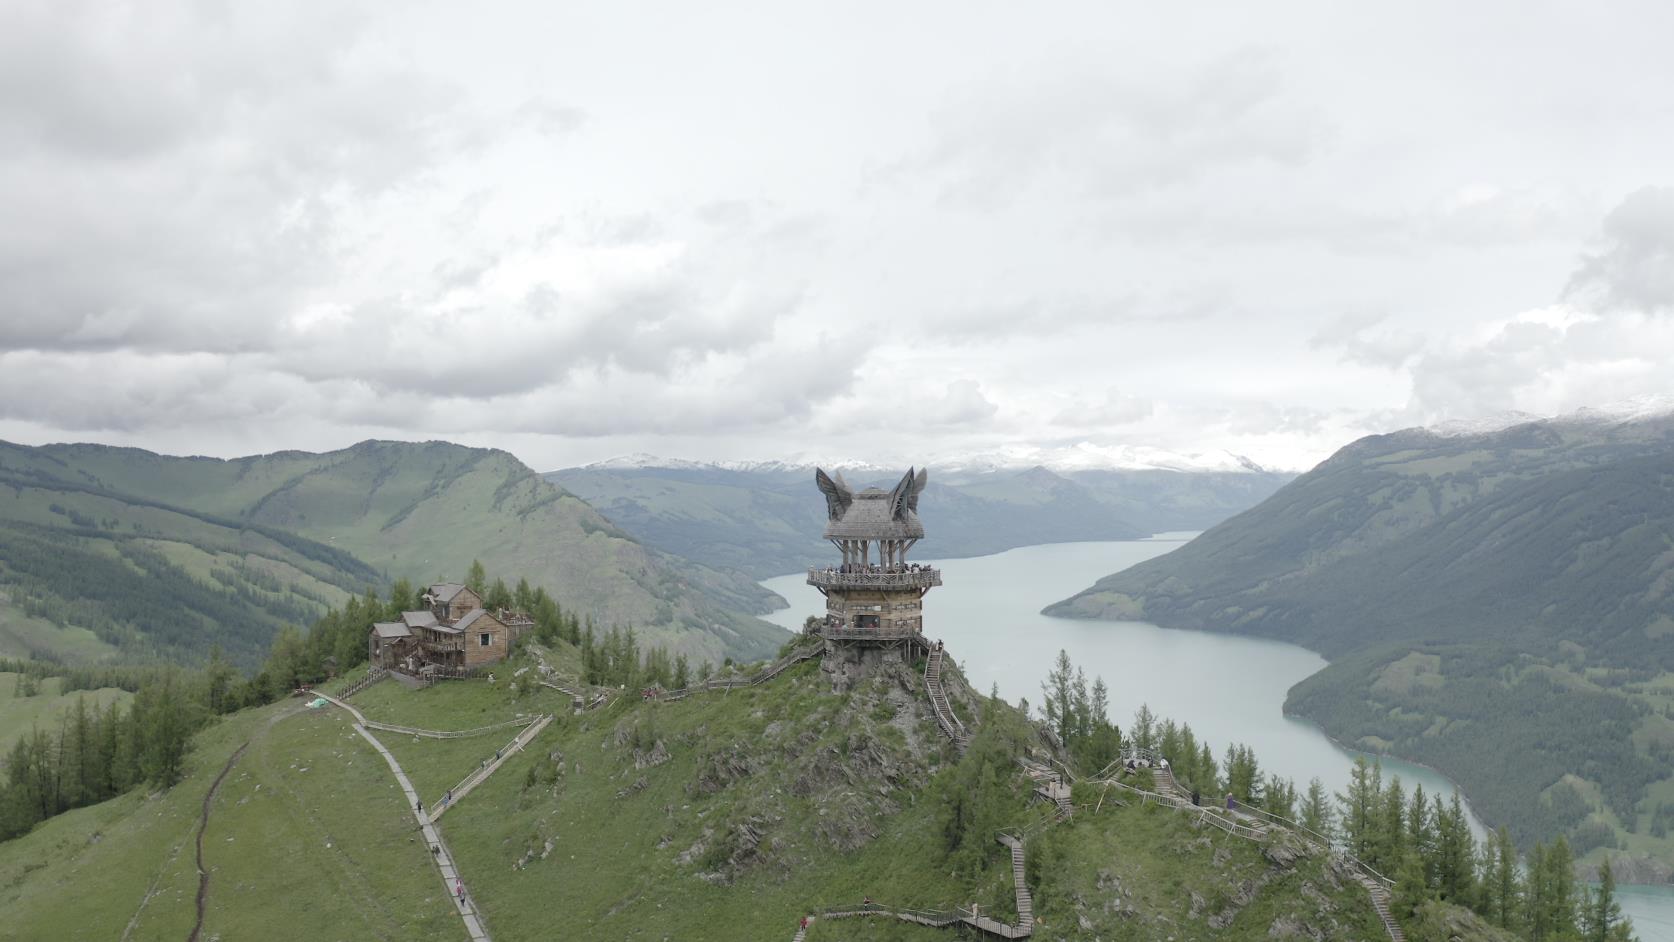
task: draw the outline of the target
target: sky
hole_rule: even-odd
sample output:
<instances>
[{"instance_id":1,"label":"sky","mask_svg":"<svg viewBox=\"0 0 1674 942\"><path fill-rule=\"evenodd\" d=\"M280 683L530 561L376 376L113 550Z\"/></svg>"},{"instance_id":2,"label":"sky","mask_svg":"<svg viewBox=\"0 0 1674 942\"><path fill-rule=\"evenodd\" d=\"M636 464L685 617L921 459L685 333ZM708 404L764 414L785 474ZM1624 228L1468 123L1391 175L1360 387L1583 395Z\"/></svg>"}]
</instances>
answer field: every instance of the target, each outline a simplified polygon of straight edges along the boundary
<instances>
[{"instance_id":1,"label":"sky","mask_svg":"<svg viewBox=\"0 0 1674 942\"><path fill-rule=\"evenodd\" d=\"M1305 469L1362 434L1518 411L1547 415L1670 390L1674 326L1674 7L1664 3L985 3L254 3L7 0L0 18L0 438L17 442L92 441L215 456L340 448L367 438L452 441L507 449L541 471L638 451L699 460L819 456L922 461L1007 448L1132 447L1243 455L1272 468Z\"/></svg>"}]
</instances>

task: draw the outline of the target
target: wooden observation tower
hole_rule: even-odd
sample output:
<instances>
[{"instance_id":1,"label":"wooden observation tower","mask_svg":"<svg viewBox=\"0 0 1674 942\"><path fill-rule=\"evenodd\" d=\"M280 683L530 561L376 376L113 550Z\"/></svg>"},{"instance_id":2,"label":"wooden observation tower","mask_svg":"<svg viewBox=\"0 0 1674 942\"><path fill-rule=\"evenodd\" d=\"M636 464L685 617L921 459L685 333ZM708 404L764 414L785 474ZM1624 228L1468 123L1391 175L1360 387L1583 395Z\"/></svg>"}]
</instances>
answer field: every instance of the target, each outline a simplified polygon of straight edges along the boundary
<instances>
[{"instance_id":1,"label":"wooden observation tower","mask_svg":"<svg viewBox=\"0 0 1674 942\"><path fill-rule=\"evenodd\" d=\"M856 493L844 482L840 471L835 478L816 468L816 482L827 500L828 520L823 535L841 551L841 564L809 570L807 581L827 598L827 614L819 633L833 646L896 649L923 646L922 599L929 589L942 583L938 569L907 562L908 551L925 533L916 513L918 499L927 481L927 471L909 471L891 491L873 487Z\"/></svg>"}]
</instances>

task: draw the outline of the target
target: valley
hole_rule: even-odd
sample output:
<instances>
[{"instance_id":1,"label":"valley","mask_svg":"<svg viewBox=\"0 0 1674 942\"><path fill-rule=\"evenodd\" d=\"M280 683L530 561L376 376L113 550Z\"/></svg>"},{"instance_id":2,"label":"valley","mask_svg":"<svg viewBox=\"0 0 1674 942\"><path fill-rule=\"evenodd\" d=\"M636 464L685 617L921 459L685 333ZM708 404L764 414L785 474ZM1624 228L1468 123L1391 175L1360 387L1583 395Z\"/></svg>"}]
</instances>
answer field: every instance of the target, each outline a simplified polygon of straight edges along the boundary
<instances>
[{"instance_id":1,"label":"valley","mask_svg":"<svg viewBox=\"0 0 1674 942\"><path fill-rule=\"evenodd\" d=\"M1460 783L1489 822L1507 824L1524 844L1563 833L1593 867L1607 855L1638 879L1666 881L1674 851L1667 837L1674 766L1668 695L1674 654L1659 640L1674 611L1669 585L1674 535L1674 421L1654 417L1630 422L1547 420L1483 434L1442 435L1415 429L1358 441L1251 510L1212 529L1177 552L1105 577L1045 611L1067 617L1144 619L1163 626L1283 639L1323 652L1332 664L1293 688L1285 710L1315 722L1338 741L1431 764Z\"/></svg>"},{"instance_id":2,"label":"valley","mask_svg":"<svg viewBox=\"0 0 1674 942\"><path fill-rule=\"evenodd\" d=\"M932 465L925 501L936 508L938 525L914 551L922 557L951 558L985 555L1020 546L1064 542L1137 539L1161 530L1204 529L1263 500L1294 476L1250 466L1234 470L1176 470L1160 468L1051 470L1042 466L942 469ZM588 501L637 538L674 554L733 568L761 579L828 561L829 549L819 535L824 516L806 498L814 467L778 464L732 467L644 458L561 470L544 475ZM894 483L905 469L849 468L854 486Z\"/></svg>"}]
</instances>

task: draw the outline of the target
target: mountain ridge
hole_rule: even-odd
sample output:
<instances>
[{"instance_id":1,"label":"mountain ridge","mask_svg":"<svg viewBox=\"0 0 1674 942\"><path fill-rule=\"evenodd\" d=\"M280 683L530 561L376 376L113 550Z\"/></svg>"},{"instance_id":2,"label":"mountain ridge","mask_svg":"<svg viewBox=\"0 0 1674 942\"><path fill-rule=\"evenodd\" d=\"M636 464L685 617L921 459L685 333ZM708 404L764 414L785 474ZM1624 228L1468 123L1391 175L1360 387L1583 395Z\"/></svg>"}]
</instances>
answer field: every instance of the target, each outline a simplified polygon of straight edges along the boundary
<instances>
[{"instance_id":1,"label":"mountain ridge","mask_svg":"<svg viewBox=\"0 0 1674 942\"><path fill-rule=\"evenodd\" d=\"M751 616L771 607L771 595L737 574L685 561L634 540L578 497L548 482L503 449L474 449L443 442L410 443L368 440L330 453L290 451L231 459L171 457L137 449L78 443L34 447L0 444L0 462L14 478L21 476L63 493L91 488L128 496L132 501L174 504L248 530L288 533L357 560L382 577L421 583L459 578L475 558L514 582L519 576L553 587L563 602L608 624L634 624L646 638L703 660L750 656L775 648L785 632Z\"/></svg>"},{"instance_id":2,"label":"mountain ridge","mask_svg":"<svg viewBox=\"0 0 1674 942\"><path fill-rule=\"evenodd\" d=\"M1044 611L1063 617L1143 619L1171 627L1254 635L1306 645L1332 659L1326 668L1292 688L1285 710L1317 722L1338 741L1431 764L1461 784L1489 823L1507 823L1522 843L1563 833L1596 864L1604 853L1665 860L1674 847L1661 835L1674 816L1662 784L1674 776L1674 732L1659 691L1674 678L1674 652L1662 641L1674 628L1674 416L1650 415L1619 421L1559 417L1466 436L1411 429L1359 439L1257 505L1172 552L1111 575Z\"/></svg>"}]
</instances>

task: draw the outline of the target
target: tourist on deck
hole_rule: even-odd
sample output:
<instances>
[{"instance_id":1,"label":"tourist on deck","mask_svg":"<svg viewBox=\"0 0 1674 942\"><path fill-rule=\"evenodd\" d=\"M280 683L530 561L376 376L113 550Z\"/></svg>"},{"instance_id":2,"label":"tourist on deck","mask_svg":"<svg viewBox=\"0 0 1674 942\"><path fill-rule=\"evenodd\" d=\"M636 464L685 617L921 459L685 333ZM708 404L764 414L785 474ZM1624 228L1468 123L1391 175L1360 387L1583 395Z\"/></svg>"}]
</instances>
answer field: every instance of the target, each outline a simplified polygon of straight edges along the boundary
<instances>
[{"instance_id":1,"label":"tourist on deck","mask_svg":"<svg viewBox=\"0 0 1674 942\"><path fill-rule=\"evenodd\" d=\"M1225 806L1228 811L1233 811L1236 807L1236 801L1233 795L1229 792L1226 797Z\"/></svg>"},{"instance_id":2,"label":"tourist on deck","mask_svg":"<svg viewBox=\"0 0 1674 942\"><path fill-rule=\"evenodd\" d=\"M1200 794L1198 789L1194 788L1191 794L1191 800L1194 807L1200 806Z\"/></svg>"}]
</instances>

